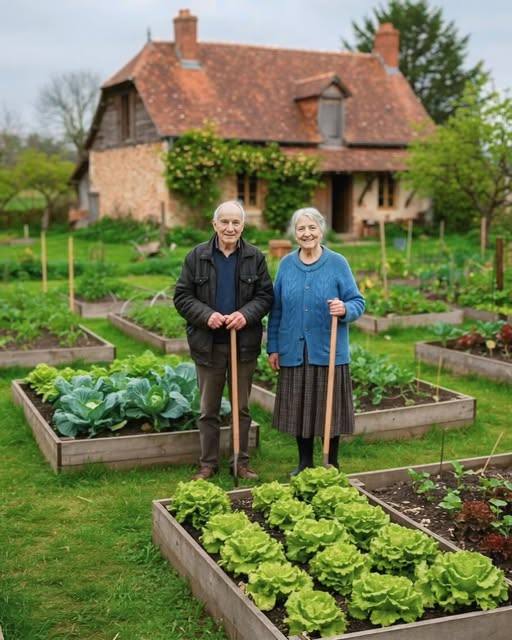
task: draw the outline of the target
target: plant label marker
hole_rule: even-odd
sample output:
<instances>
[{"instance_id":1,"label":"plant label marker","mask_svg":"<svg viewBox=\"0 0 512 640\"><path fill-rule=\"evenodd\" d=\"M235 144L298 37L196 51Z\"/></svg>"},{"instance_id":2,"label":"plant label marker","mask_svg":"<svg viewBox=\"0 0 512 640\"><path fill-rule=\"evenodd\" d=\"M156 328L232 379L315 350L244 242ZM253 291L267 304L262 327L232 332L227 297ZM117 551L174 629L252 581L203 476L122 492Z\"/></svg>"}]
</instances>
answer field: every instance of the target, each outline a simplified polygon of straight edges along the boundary
<instances>
[{"instance_id":1,"label":"plant label marker","mask_svg":"<svg viewBox=\"0 0 512 640\"><path fill-rule=\"evenodd\" d=\"M41 259L42 281L42 289L45 294L48 290L47 277L47 254L46 235L45 231L41 231Z\"/></svg>"},{"instance_id":2,"label":"plant label marker","mask_svg":"<svg viewBox=\"0 0 512 640\"><path fill-rule=\"evenodd\" d=\"M69 307L72 312L74 309L74 254L73 237L69 235L68 240L68 265L69 287Z\"/></svg>"}]
</instances>

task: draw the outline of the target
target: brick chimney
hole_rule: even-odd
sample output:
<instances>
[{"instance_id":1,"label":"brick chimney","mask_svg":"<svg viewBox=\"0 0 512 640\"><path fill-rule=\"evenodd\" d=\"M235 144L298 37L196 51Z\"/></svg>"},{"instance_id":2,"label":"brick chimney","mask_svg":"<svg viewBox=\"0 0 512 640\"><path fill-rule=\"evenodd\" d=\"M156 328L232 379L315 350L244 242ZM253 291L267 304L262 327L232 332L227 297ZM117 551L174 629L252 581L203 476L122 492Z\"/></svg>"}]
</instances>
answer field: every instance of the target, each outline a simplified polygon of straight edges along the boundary
<instances>
[{"instance_id":1,"label":"brick chimney","mask_svg":"<svg viewBox=\"0 0 512 640\"><path fill-rule=\"evenodd\" d=\"M399 31L393 27L392 23L381 23L374 37L373 53L379 55L386 67L393 69L397 69L399 65Z\"/></svg>"},{"instance_id":2,"label":"brick chimney","mask_svg":"<svg viewBox=\"0 0 512 640\"><path fill-rule=\"evenodd\" d=\"M174 36L176 55L183 62L198 61L197 31L197 17L192 15L188 9L180 9L178 15L174 19Z\"/></svg>"}]
</instances>

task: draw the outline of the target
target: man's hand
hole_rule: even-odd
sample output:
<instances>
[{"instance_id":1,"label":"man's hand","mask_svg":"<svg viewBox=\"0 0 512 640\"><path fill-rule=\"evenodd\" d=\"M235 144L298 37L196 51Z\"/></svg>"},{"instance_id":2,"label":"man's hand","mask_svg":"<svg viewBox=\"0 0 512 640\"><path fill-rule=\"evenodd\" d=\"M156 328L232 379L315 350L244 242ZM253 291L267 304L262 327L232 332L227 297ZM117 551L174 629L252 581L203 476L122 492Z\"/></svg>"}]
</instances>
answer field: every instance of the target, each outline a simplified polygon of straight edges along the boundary
<instances>
[{"instance_id":1,"label":"man's hand","mask_svg":"<svg viewBox=\"0 0 512 640\"><path fill-rule=\"evenodd\" d=\"M240 330L245 327L247 323L246 319L241 312L236 311L231 314L224 317L226 327L229 331L231 329Z\"/></svg>"},{"instance_id":2,"label":"man's hand","mask_svg":"<svg viewBox=\"0 0 512 640\"><path fill-rule=\"evenodd\" d=\"M276 352L274 353L269 354L268 359L270 365L273 370L276 371L280 369L279 358L279 353Z\"/></svg>"},{"instance_id":3,"label":"man's hand","mask_svg":"<svg viewBox=\"0 0 512 640\"><path fill-rule=\"evenodd\" d=\"M346 315L346 308L344 302L336 298L327 301L329 307L329 311L332 316L342 317Z\"/></svg>"},{"instance_id":4,"label":"man's hand","mask_svg":"<svg viewBox=\"0 0 512 640\"><path fill-rule=\"evenodd\" d=\"M225 322L225 316L221 314L218 312L214 312L209 317L207 322L208 326L212 329L217 329L223 326Z\"/></svg>"}]
</instances>

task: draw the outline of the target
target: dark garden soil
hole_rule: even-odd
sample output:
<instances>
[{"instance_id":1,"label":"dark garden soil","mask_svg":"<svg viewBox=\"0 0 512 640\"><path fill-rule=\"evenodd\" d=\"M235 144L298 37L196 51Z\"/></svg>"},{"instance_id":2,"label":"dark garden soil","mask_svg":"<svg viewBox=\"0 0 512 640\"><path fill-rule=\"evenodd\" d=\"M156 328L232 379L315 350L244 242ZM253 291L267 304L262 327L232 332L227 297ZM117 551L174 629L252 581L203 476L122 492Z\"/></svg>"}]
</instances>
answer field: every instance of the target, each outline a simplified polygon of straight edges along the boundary
<instances>
[{"instance_id":1,"label":"dark garden soil","mask_svg":"<svg viewBox=\"0 0 512 640\"><path fill-rule=\"evenodd\" d=\"M448 340L446 343L445 348L460 352L483 357L491 361L493 360L510 364L512 364L512 352L510 349L508 354L497 346L492 352L492 357L489 351L484 344L474 346L469 349L458 348L455 346L456 340ZM440 347L443 346L441 342L437 341L433 342L426 342L429 344Z\"/></svg>"},{"instance_id":2,"label":"dark garden soil","mask_svg":"<svg viewBox=\"0 0 512 640\"><path fill-rule=\"evenodd\" d=\"M244 511L252 522L257 522L270 535L285 546L285 536L281 530L268 525L262 513L252 508L252 495L233 501L234 510ZM377 625L373 625L369 620L354 620L348 613L348 607L349 601L346 597L329 590L314 579L314 589L326 591L334 597L339 607L345 614L347 618L347 627L346 634L381 628ZM288 638L289 630L285 622L286 614L284 603L279 603L276 607L270 611L261 612ZM430 620L448 615L438 608L426 610L418 621ZM181 526L200 544L200 532L185 522ZM223 568L227 576L241 589L245 589L244 579L240 576L236 577L230 572ZM457 614L465 613L478 610L470 606L457 610ZM220 558L220 554L211 554L205 551L217 564ZM308 564L293 563L302 569L308 572ZM509 600L501 606L512 604L512 594L509 589ZM317 632L307 636L313 639L322 637ZM395 624L403 624L403 621L399 621Z\"/></svg>"},{"instance_id":3,"label":"dark garden soil","mask_svg":"<svg viewBox=\"0 0 512 640\"><path fill-rule=\"evenodd\" d=\"M105 430L97 435L98 438L127 436L132 435L143 435L149 433L157 433L148 420L131 420L123 428L116 432L112 432ZM48 402L43 402L41 396L39 396L26 384L22 384L21 387L36 408L49 425L53 428L53 416L55 412L54 406ZM165 429L160 432L176 432L184 430L185 421L175 421L173 429ZM230 424L229 415L222 417L222 427ZM192 430L196 429L195 420L191 425L187 426L185 430ZM78 435L74 440L82 440L89 439L87 436ZM61 439L70 439L61 435L54 429Z\"/></svg>"},{"instance_id":4,"label":"dark garden soil","mask_svg":"<svg viewBox=\"0 0 512 640\"><path fill-rule=\"evenodd\" d=\"M57 336L45 330L38 337L31 341L22 344L17 342L12 337L12 332L5 329L0 329L0 344L5 337L8 341L4 344L0 345L0 351L17 351L21 350L25 351L32 350L85 347L104 346L101 341L85 333L81 333L77 340L74 344L69 346L62 344Z\"/></svg>"},{"instance_id":5,"label":"dark garden soil","mask_svg":"<svg viewBox=\"0 0 512 640\"><path fill-rule=\"evenodd\" d=\"M417 385L414 383L411 389L401 393L399 388L392 388L387 390L388 397L383 398L379 405L375 405L367 398L361 398L356 413L362 413L388 409L400 408L446 401L456 399L459 395L440 388L437 394L435 386L431 386L421 382ZM256 371L254 383L269 391L275 393L270 383L258 380Z\"/></svg>"},{"instance_id":6,"label":"dark garden soil","mask_svg":"<svg viewBox=\"0 0 512 640\"><path fill-rule=\"evenodd\" d=\"M460 548L483 553L491 558L495 564L505 571L506 577L512 580L512 558L503 557L503 553L487 551L482 545L482 540L486 535L497 532L493 526L487 526L480 532L456 522L456 514L439 507L439 503L450 489L457 489L457 482L454 474L448 471L441 476L431 476L432 480L437 484L437 488L429 493L427 497L416 493L410 482L400 482L385 488L371 490L371 492L390 505L417 522L423 525L433 532L454 543ZM487 501L491 498L496 497L500 499L504 497L498 489L496 494L486 494L479 487L479 475L469 475L464 477L464 484L459 497L464 501ZM512 470L505 471L489 468L485 474L486 478L496 477L512 482ZM503 515L512 514L512 501L503 511ZM511 500L512 494L507 497Z\"/></svg>"}]
</instances>

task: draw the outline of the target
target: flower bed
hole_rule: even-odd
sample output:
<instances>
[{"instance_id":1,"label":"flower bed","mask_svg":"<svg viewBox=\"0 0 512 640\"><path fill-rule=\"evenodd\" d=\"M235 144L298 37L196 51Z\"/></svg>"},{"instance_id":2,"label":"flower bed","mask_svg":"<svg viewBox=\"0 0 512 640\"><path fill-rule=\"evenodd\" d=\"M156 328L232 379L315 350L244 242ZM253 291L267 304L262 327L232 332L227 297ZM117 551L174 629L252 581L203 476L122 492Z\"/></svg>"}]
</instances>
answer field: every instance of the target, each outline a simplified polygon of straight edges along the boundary
<instances>
[{"instance_id":1,"label":"flower bed","mask_svg":"<svg viewBox=\"0 0 512 640\"><path fill-rule=\"evenodd\" d=\"M188 489L184 482L179 485L173 500L158 500L153 503L153 540L178 572L189 580L193 593L204 602L210 614L222 622L229 637L239 640L298 640L306 630L313 638L327 637L374 640L447 640L455 637L476 640L486 636L501 640L507 639L512 615L507 584L502 574L479 554L437 554L439 550L452 551L452 545L438 542L387 508L373 508L375 502L342 481L320 480L319 476L341 475L333 469L314 469L306 479L297 478L292 483L293 498L288 487L272 483L248 490L230 492L228 501L222 491L209 483ZM491 604L479 590L471 596L469 582L460 589L453 583L455 599L446 598L443 604L431 594L437 590L436 572L441 574L457 563L476 574L482 570L488 577L488 585L493 585L499 600ZM455 600L468 588L467 605L461 607ZM320 515L325 507L334 507L334 517ZM480 611L470 602L480 602L488 610Z\"/></svg>"},{"instance_id":2,"label":"flower bed","mask_svg":"<svg viewBox=\"0 0 512 640\"><path fill-rule=\"evenodd\" d=\"M390 362L387 357L374 355L359 347L353 347L351 370L356 411L354 436L364 435L365 439L403 438L420 435L436 424L448 428L464 426L473 423L476 413L476 399L442 387L438 388L427 382L415 379L413 373ZM269 367L265 354L261 354L255 376L256 383L252 388L251 399L268 411L274 411L276 374Z\"/></svg>"},{"instance_id":3,"label":"flower bed","mask_svg":"<svg viewBox=\"0 0 512 640\"><path fill-rule=\"evenodd\" d=\"M450 462L403 467L366 473L352 474L351 478L359 483L363 490L382 503L390 504L403 515L419 523L441 540L446 540L460 548L478 551L487 555L504 570L508 578L512 578L512 454L506 453L489 457L479 457Z\"/></svg>"},{"instance_id":4,"label":"flower bed","mask_svg":"<svg viewBox=\"0 0 512 640\"><path fill-rule=\"evenodd\" d=\"M178 464L196 462L200 452L199 433L194 427L199 405L194 367L189 363L179 364L175 367L162 363L150 351L140 356L114 362L109 370L97 367L85 372L68 369L60 371L41 365L32 371L26 381L16 380L12 383L13 400L21 406L43 453L55 471L77 469L91 463L102 463L113 468L125 468L158 464ZM221 452L226 455L230 449L230 427L221 427ZM250 447L258 446L259 427L253 422L250 434ZM226 416L230 410L229 403L223 400L223 412Z\"/></svg>"},{"instance_id":5,"label":"flower bed","mask_svg":"<svg viewBox=\"0 0 512 640\"><path fill-rule=\"evenodd\" d=\"M423 361L434 364L438 364L441 358L444 367L459 373L469 373L481 375L498 381L512 382L512 324L497 322L478 322L475 328L470 331L463 332L457 329L438 326L436 331L443 339L439 342L420 342L415 345L416 357Z\"/></svg>"}]
</instances>

